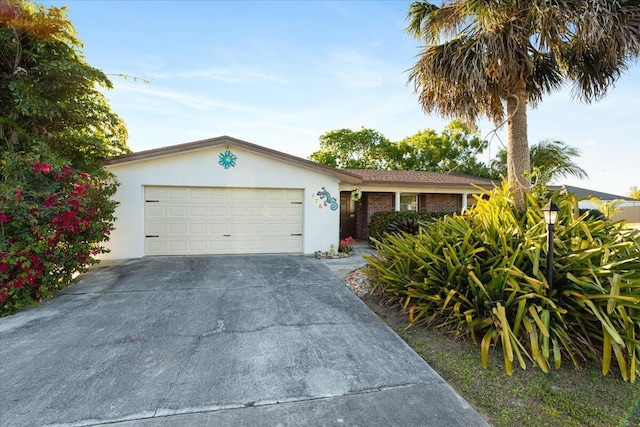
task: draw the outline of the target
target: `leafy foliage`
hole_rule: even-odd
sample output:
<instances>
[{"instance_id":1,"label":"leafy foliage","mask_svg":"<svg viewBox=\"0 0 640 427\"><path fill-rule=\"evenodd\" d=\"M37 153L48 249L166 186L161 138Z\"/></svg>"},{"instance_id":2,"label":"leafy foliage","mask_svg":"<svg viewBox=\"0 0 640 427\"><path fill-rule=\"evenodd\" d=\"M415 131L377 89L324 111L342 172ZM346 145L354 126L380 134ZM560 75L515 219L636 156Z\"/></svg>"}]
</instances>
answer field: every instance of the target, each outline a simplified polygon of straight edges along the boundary
<instances>
[{"instance_id":1,"label":"leafy foliage","mask_svg":"<svg viewBox=\"0 0 640 427\"><path fill-rule=\"evenodd\" d=\"M411 211L407 212L395 211L380 211L373 214L370 220L368 231L370 239L380 240L384 237L386 233L402 232L403 231L411 233L409 234L417 233L421 224L427 222L446 216L449 213L443 212L419 212Z\"/></svg>"},{"instance_id":2,"label":"leafy foliage","mask_svg":"<svg viewBox=\"0 0 640 427\"><path fill-rule=\"evenodd\" d=\"M636 1L593 1L571 0L552 2L540 1L518 2L490 2L466 0L450 0L438 7L426 1L415 1L409 7L407 32L424 45L417 61L410 71L409 82L413 84L421 105L427 113L437 112L445 117L461 118L471 125L484 115L500 126L506 122L508 135L508 180L518 208L524 208L524 192L529 189L530 162L528 157L527 104L536 105L546 95L562 88L564 82L573 83L574 95L587 102L600 99L640 53L640 33L637 28L640 17L640 3Z\"/></svg>"},{"instance_id":3,"label":"leafy foliage","mask_svg":"<svg viewBox=\"0 0 640 427\"><path fill-rule=\"evenodd\" d=\"M589 200L598 207L598 211L602 213L603 217L607 219L612 219L613 215L621 210L620 204L621 206L625 201L622 199L616 199L608 201L603 201L597 197L593 197L589 199Z\"/></svg>"},{"instance_id":4,"label":"leafy foliage","mask_svg":"<svg viewBox=\"0 0 640 427\"><path fill-rule=\"evenodd\" d=\"M391 142L383 135L375 130L362 128L360 131L353 131L349 129L342 129L327 132L320 137L320 150L311 154L309 159L332 167L363 169L382 169L386 167L386 160L382 154Z\"/></svg>"},{"instance_id":5,"label":"leafy foliage","mask_svg":"<svg viewBox=\"0 0 640 427\"><path fill-rule=\"evenodd\" d=\"M115 205L110 199L116 188L112 175L105 171L100 163L101 158L128 152L126 144L127 132L121 119L112 112L99 88L111 88L111 83L103 72L88 65L83 58L80 42L64 8L46 8L24 0L5 0L0 3L0 146L0 228L0 315L11 313L21 307L41 300L70 283L74 274L95 261L91 258L103 251L100 243L106 240L112 223Z\"/></svg>"},{"instance_id":6,"label":"leafy foliage","mask_svg":"<svg viewBox=\"0 0 640 427\"><path fill-rule=\"evenodd\" d=\"M383 134L371 129L362 129L356 132L349 129L330 131L320 137L320 149L309 156L311 160L333 167L363 169L416 170L447 173L453 172L479 176L489 176L490 169L475 157L488 147L488 142L481 139L477 133L472 131L461 122L454 119L440 134L430 129L419 132L398 142L391 142Z\"/></svg>"},{"instance_id":7,"label":"leafy foliage","mask_svg":"<svg viewBox=\"0 0 640 427\"><path fill-rule=\"evenodd\" d=\"M21 171L25 179L19 183L3 181L0 185L0 284L0 315L7 315L22 307L35 303L70 284L74 274L95 262L91 257L106 251L99 244L106 240L112 226L115 203L108 199L116 190L115 182L80 173L71 167L54 167L50 164L37 162L26 166L24 160L14 158L12 163L5 161L3 166Z\"/></svg>"},{"instance_id":8,"label":"leafy foliage","mask_svg":"<svg viewBox=\"0 0 640 427\"><path fill-rule=\"evenodd\" d=\"M605 220L607 219L605 215L600 210L596 209L592 209L580 208L578 213L580 216L586 213L587 213L590 218L598 220Z\"/></svg>"},{"instance_id":9,"label":"leafy foliage","mask_svg":"<svg viewBox=\"0 0 640 427\"><path fill-rule=\"evenodd\" d=\"M507 373L512 375L514 362L526 369L528 359L547 372L551 366L559 367L563 359L569 358L577 366L590 357L600 361L603 374L607 374L613 362L625 380L634 381L640 369L640 231L624 227L624 223L593 219L586 213L578 217L574 212L575 201L571 195L554 195L553 200L561 209L555 237L553 284L550 288L542 263L546 257L546 233L541 211L542 204L528 194L526 211L517 210L506 188L494 190L489 200L479 199L475 206L462 215L447 216L427 226L416 235L386 235L384 240L375 240L380 257L367 257L371 267L369 272L389 295L402 301L411 322L426 321L460 336L468 336L481 347L481 364L486 367L489 349L500 344Z\"/></svg>"},{"instance_id":10,"label":"leafy foliage","mask_svg":"<svg viewBox=\"0 0 640 427\"><path fill-rule=\"evenodd\" d=\"M545 185L562 177L566 177L573 176L581 179L588 178L587 174L573 159L580 156L580 152L577 148L569 146L561 141L553 140L545 140L531 146L529 150L532 173L532 181L537 185ZM495 159L491 161L492 177L497 178L507 175L507 152L501 149L497 154Z\"/></svg>"},{"instance_id":11,"label":"leafy foliage","mask_svg":"<svg viewBox=\"0 0 640 427\"><path fill-rule=\"evenodd\" d=\"M111 83L103 72L87 64L80 51L81 43L76 37L74 28L66 18L64 8L35 6L22 0L10 0L3 8L0 14L0 130L0 141L7 151L17 153L33 152L64 159L80 170L94 174L102 170L98 159L128 152L126 144L127 131L122 120L110 110L108 103L97 87L110 88Z\"/></svg>"},{"instance_id":12,"label":"leafy foliage","mask_svg":"<svg viewBox=\"0 0 640 427\"><path fill-rule=\"evenodd\" d=\"M412 170L429 171L446 173L453 172L486 177L489 173L487 166L476 158L476 154L481 154L488 146L488 142L480 138L477 132L473 132L464 124L458 120L454 120L447 125L443 131L439 134L429 129L415 134L389 146L387 152L388 168L398 170Z\"/></svg>"}]
</instances>

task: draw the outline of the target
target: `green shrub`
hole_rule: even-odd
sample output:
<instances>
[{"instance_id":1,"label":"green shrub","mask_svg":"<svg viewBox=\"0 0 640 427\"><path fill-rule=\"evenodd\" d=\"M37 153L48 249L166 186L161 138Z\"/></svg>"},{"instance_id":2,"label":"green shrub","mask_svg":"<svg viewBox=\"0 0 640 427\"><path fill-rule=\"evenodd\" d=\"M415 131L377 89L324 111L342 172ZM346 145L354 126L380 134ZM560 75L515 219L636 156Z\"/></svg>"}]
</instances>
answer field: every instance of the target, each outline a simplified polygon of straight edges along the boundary
<instances>
[{"instance_id":1,"label":"green shrub","mask_svg":"<svg viewBox=\"0 0 640 427\"><path fill-rule=\"evenodd\" d=\"M389 211L381 211L373 214L370 220L369 229L368 229L370 238L381 240L386 233L402 231L410 232L411 235L416 233L420 223L427 222L446 216L449 213L443 212L419 212L413 211L409 212Z\"/></svg>"},{"instance_id":2,"label":"green shrub","mask_svg":"<svg viewBox=\"0 0 640 427\"><path fill-rule=\"evenodd\" d=\"M547 236L541 208L545 201L536 201L529 194L525 211L518 213L505 188L493 190L489 200L481 200L463 215L450 215L427 226L416 235L385 235L384 239L374 241L379 251L378 257L366 257L370 264L369 272L388 295L401 301L408 313L410 322L424 321L460 336L467 336L481 346L481 364L486 367L489 348L501 345L507 374L512 374L514 360L525 370L527 358L547 373L550 366L559 367L563 359L570 358L576 367L589 357L600 361L605 376L614 361L623 379L634 381L640 367L640 231L623 227L625 222L612 222L595 219L587 214L576 216L573 196L553 194L553 201L561 208L555 235L553 286L549 287L545 274Z\"/></svg>"},{"instance_id":3,"label":"green shrub","mask_svg":"<svg viewBox=\"0 0 640 427\"><path fill-rule=\"evenodd\" d=\"M596 219L605 220L606 218L602 212L600 210L596 209L581 209L583 208L579 209L579 214L581 215L585 213L587 213L594 219Z\"/></svg>"}]
</instances>

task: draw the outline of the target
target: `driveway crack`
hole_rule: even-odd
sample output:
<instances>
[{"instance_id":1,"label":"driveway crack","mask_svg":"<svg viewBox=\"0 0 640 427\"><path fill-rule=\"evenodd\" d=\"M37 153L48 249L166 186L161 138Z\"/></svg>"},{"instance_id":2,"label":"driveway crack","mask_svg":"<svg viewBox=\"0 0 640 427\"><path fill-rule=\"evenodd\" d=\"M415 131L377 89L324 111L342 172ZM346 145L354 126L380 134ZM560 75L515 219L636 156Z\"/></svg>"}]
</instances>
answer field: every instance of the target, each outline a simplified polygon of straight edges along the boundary
<instances>
[{"instance_id":1,"label":"driveway crack","mask_svg":"<svg viewBox=\"0 0 640 427\"><path fill-rule=\"evenodd\" d=\"M176 384L178 383L180 377L188 365L189 365L192 358L196 352L198 348L203 337L203 335L200 335L195 338L195 342L189 354L186 359L185 363L181 364L181 365L174 379L170 384L168 389L164 395L160 400L154 411L153 417L157 416L158 411L163 405Z\"/></svg>"},{"instance_id":2,"label":"driveway crack","mask_svg":"<svg viewBox=\"0 0 640 427\"><path fill-rule=\"evenodd\" d=\"M154 411L153 417L157 416L159 410L163 405L176 384L177 384L183 372L190 364L191 360L197 351L201 343L203 338L225 332L225 324L223 320L219 319L215 328L207 330L195 337L195 342L185 361L180 367L174 379L169 386L168 390L160 400ZM226 295L228 288L226 288L221 298L222 299Z\"/></svg>"}]
</instances>

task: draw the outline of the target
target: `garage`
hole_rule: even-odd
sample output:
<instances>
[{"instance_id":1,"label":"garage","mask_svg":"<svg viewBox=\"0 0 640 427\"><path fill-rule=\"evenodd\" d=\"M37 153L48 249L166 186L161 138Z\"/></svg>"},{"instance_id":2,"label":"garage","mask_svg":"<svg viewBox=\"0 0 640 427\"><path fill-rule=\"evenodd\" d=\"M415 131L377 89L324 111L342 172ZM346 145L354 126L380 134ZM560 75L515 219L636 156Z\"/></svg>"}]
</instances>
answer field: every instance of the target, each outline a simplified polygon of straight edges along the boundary
<instances>
[{"instance_id":1,"label":"garage","mask_svg":"<svg viewBox=\"0 0 640 427\"><path fill-rule=\"evenodd\" d=\"M280 253L307 254L339 247L339 204L341 183L356 185L363 181L358 175L323 165L295 156L227 136L208 139L132 153L105 159L103 163L119 184L113 199L118 203L110 239L105 245L109 252L100 255L100 259L126 259L153 256Z\"/></svg>"},{"instance_id":2,"label":"garage","mask_svg":"<svg viewBox=\"0 0 640 427\"><path fill-rule=\"evenodd\" d=\"M145 255L233 254L238 253L302 253L302 199L303 191L298 189L223 188L179 187L166 187L146 186L145 191Z\"/></svg>"}]
</instances>

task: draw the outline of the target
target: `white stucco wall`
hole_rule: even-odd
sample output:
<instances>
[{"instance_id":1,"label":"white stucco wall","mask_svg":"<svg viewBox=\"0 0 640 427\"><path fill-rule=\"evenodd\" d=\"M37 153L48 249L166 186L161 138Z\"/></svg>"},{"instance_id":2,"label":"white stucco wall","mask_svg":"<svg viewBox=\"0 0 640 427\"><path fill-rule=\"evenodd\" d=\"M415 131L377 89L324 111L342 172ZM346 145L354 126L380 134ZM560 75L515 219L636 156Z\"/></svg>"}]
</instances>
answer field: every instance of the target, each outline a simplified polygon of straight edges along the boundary
<instances>
[{"instance_id":1,"label":"white stucco wall","mask_svg":"<svg viewBox=\"0 0 640 427\"><path fill-rule=\"evenodd\" d=\"M339 209L335 210L325 207L320 208L315 201L317 192L323 187L339 202L339 180L334 176L297 165L268 157L230 145L223 145L166 156L111 165L106 168L116 175L120 185L114 199L120 203L115 213L117 218L109 241L105 246L112 251L101 256L100 259L121 259L142 257L144 253L144 187L149 185L160 186L179 186L304 189L303 210L303 252L308 255L318 250L327 250L331 245L338 246L339 236ZM237 156L236 166L225 169L218 164L219 154L228 149Z\"/></svg>"}]
</instances>

